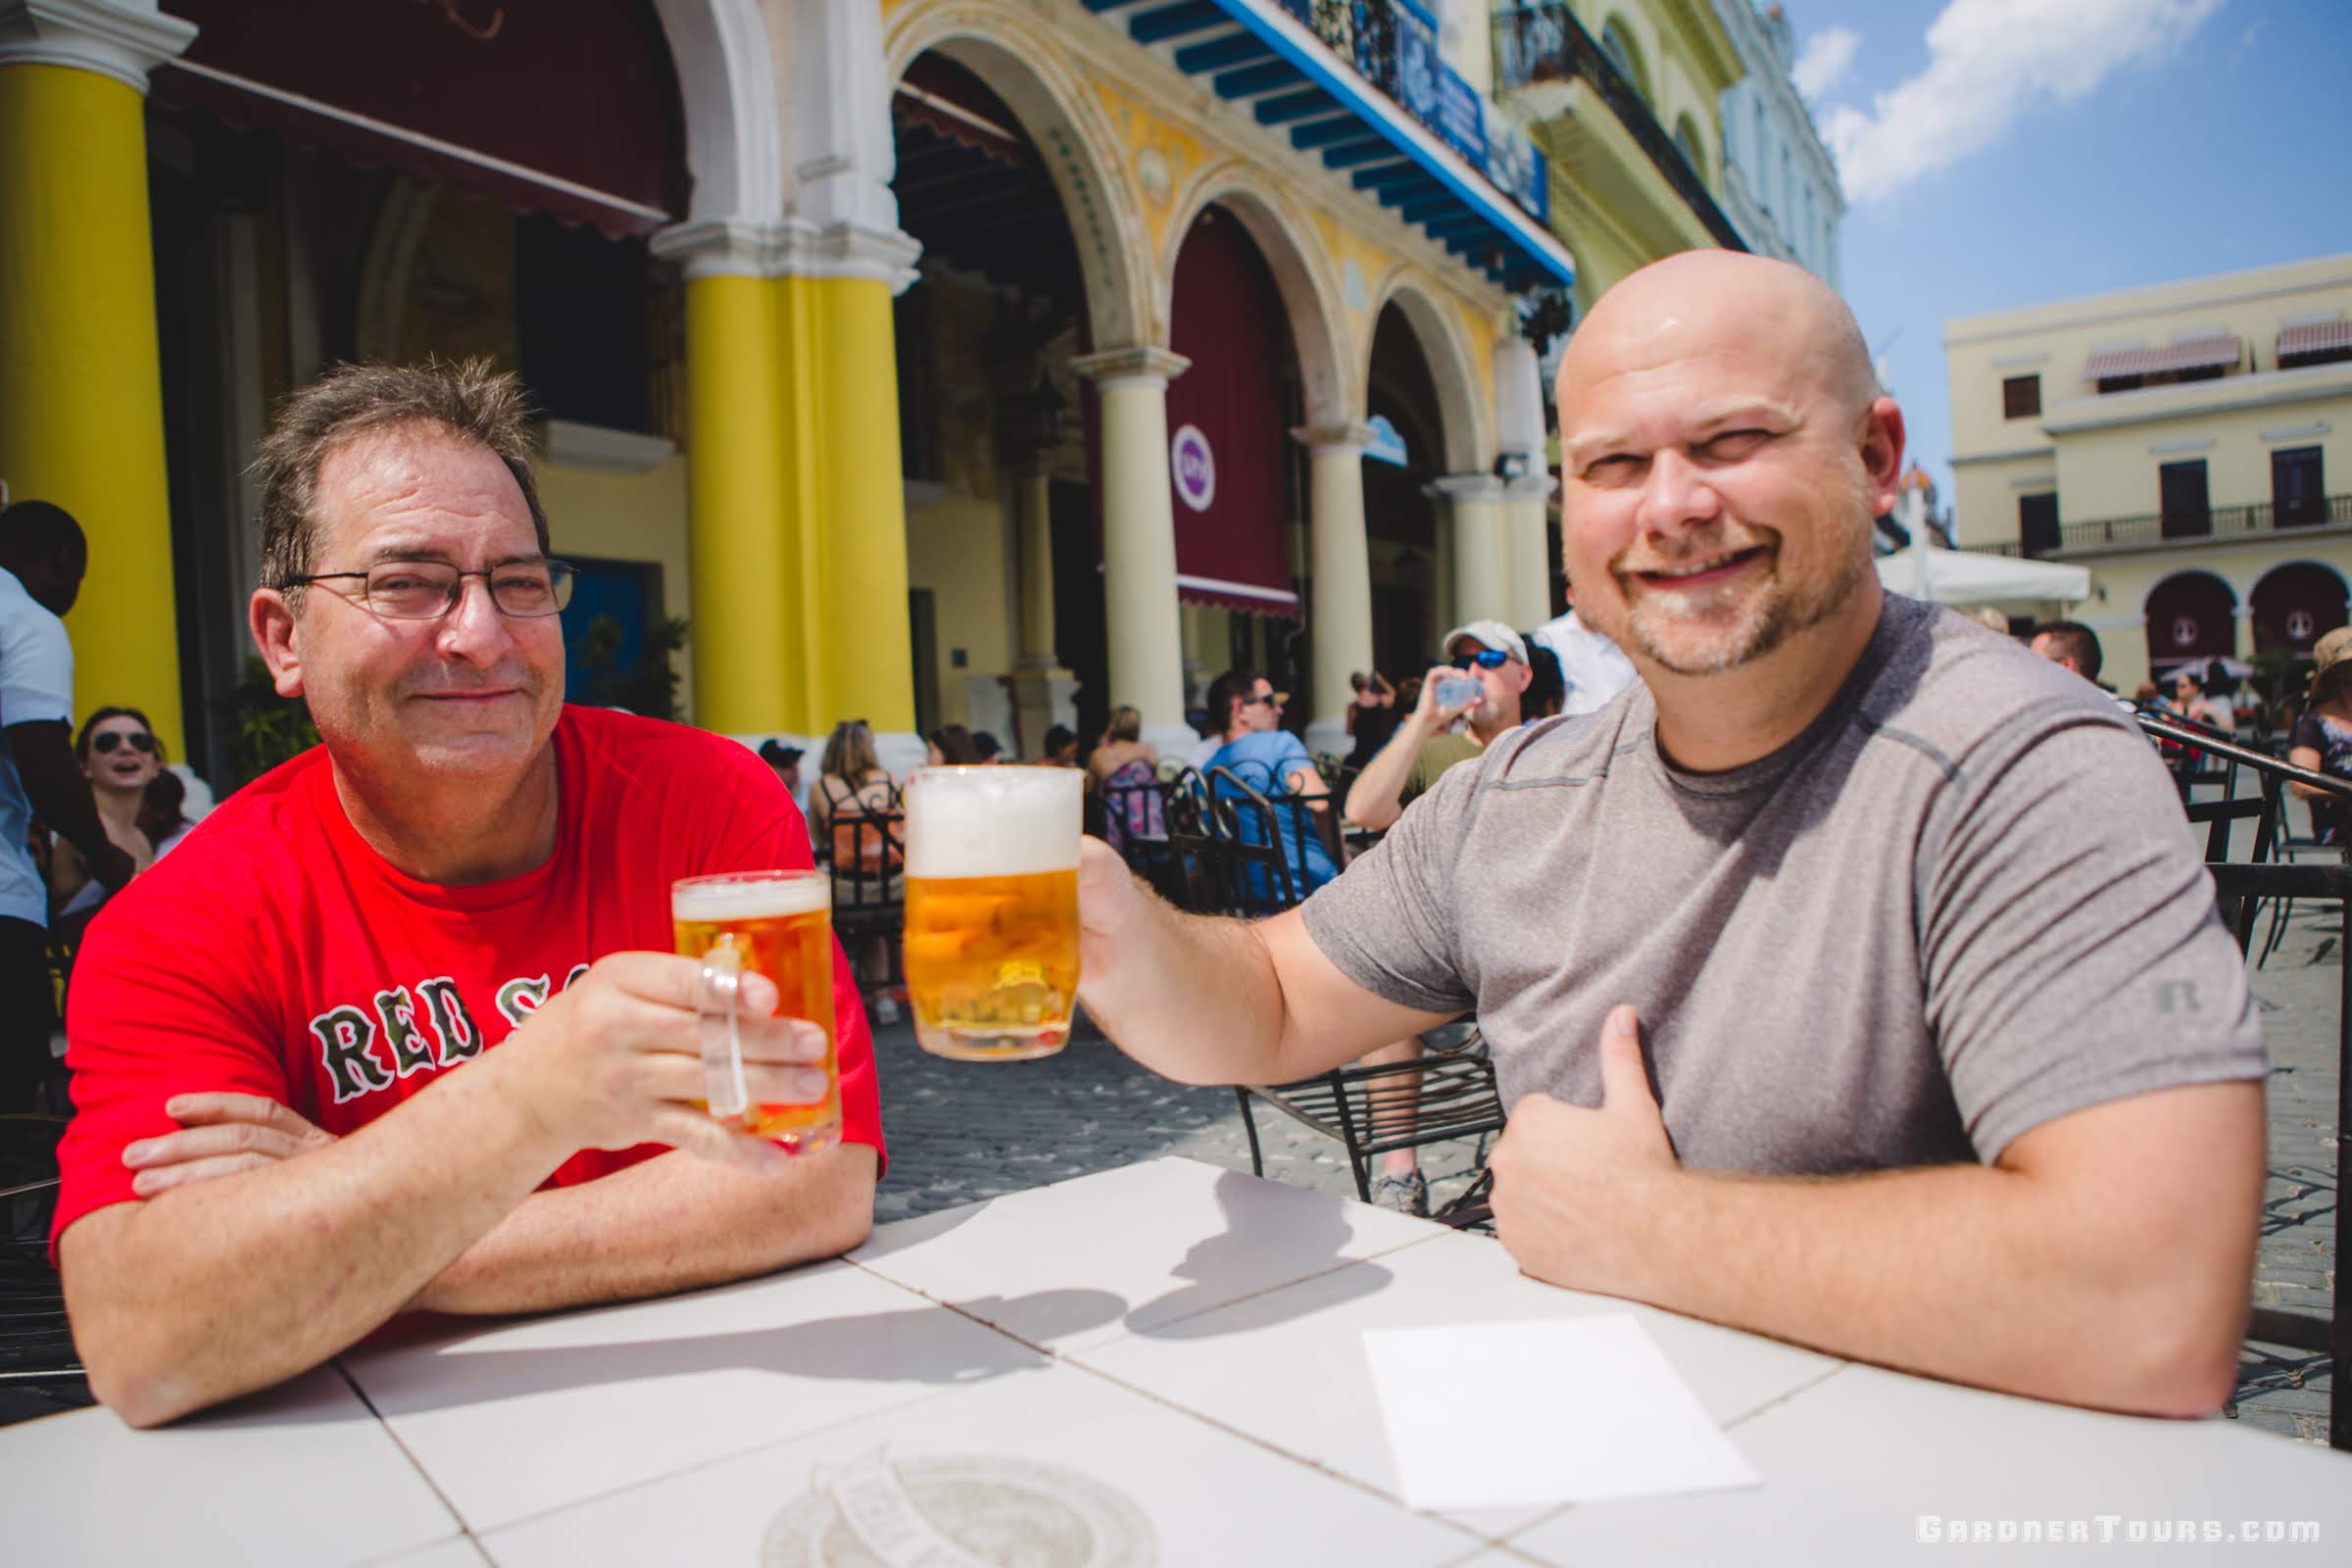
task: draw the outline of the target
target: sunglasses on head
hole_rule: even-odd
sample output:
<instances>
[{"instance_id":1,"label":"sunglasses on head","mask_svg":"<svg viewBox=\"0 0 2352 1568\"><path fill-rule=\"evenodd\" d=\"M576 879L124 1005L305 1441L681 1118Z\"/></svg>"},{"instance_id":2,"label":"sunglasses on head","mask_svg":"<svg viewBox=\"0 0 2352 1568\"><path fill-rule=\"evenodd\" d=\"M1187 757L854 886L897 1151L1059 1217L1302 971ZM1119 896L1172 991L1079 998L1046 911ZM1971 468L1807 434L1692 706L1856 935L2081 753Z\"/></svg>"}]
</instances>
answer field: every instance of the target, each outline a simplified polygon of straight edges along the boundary
<instances>
[{"instance_id":1,"label":"sunglasses on head","mask_svg":"<svg viewBox=\"0 0 2352 1568\"><path fill-rule=\"evenodd\" d=\"M157 744L154 735L147 733L101 732L92 737L92 749L100 755L110 754L125 743L140 753L154 755Z\"/></svg>"},{"instance_id":2,"label":"sunglasses on head","mask_svg":"<svg viewBox=\"0 0 2352 1568\"><path fill-rule=\"evenodd\" d=\"M1506 651L1482 648L1473 652L1467 652L1450 657L1446 662L1452 668L1466 670L1474 666L1483 669L1498 669L1512 658Z\"/></svg>"}]
</instances>

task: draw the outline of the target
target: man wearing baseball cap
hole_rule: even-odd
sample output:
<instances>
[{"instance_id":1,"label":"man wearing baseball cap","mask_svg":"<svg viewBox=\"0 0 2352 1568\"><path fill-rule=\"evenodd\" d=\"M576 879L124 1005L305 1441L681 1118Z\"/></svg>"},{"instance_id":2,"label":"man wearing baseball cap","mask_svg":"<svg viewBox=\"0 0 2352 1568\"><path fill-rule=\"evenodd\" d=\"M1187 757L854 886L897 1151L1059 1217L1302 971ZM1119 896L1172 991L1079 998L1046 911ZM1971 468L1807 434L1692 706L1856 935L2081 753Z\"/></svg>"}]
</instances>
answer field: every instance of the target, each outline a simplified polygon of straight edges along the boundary
<instances>
[{"instance_id":1,"label":"man wearing baseball cap","mask_svg":"<svg viewBox=\"0 0 2352 1568\"><path fill-rule=\"evenodd\" d=\"M1521 636L1496 619L1476 619L1454 629L1442 641L1443 660L1423 680L1416 706L1351 785L1345 808L1348 818L1369 828L1386 828L1401 815L1404 806L1433 787L1447 768L1480 756L1490 739L1521 724L1521 700L1533 677L1527 649ZM1418 1215L1428 1213L1427 1185L1410 1148L1388 1152L1369 1195L1377 1205ZM1366 1065L1415 1060L1422 1051L1419 1036L1408 1036L1360 1057ZM1477 696L1442 704L1439 693L1446 678L1468 676L1479 688ZM1417 1074L1397 1086L1405 1094L1417 1089Z\"/></svg>"},{"instance_id":2,"label":"man wearing baseball cap","mask_svg":"<svg viewBox=\"0 0 2352 1568\"><path fill-rule=\"evenodd\" d=\"M1385 828L1396 820L1405 806L1432 787L1449 766L1480 755L1489 740L1522 722L1521 700L1532 678L1528 651L1522 638L1502 622L1490 618L1470 621L1445 636L1441 663L1424 679L1415 709L1351 785L1345 807L1348 819L1367 828ZM1482 688L1475 698L1441 705L1439 691L1448 675L1468 675Z\"/></svg>"}]
</instances>

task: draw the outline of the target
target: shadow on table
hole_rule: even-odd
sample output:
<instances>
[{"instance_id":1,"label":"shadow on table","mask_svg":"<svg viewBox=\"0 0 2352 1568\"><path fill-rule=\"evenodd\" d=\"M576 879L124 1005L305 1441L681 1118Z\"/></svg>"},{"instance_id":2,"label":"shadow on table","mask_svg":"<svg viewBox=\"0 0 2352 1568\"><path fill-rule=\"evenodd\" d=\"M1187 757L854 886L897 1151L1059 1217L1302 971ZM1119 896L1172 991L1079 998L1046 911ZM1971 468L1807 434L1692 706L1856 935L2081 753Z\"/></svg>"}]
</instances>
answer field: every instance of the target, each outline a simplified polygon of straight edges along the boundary
<instances>
[{"instance_id":1,"label":"shadow on table","mask_svg":"<svg viewBox=\"0 0 2352 1568\"><path fill-rule=\"evenodd\" d=\"M468 1350L465 1341L454 1342L397 1366L358 1367L358 1380L386 1415L457 1407L566 1389L720 1372L775 1373L798 1378L965 1386L1048 1364L1045 1357L997 1332L930 1306L819 1319L776 1328L664 1340L527 1348ZM1115 1321L1124 1304L1117 1297L1098 1291L1056 1290L986 1304L999 1312L1010 1306L1063 1320Z\"/></svg>"},{"instance_id":2,"label":"shadow on table","mask_svg":"<svg viewBox=\"0 0 2352 1568\"><path fill-rule=\"evenodd\" d=\"M1194 1339L1262 1328L1378 1292L1395 1277L1386 1267L1347 1259L1342 1251L1352 1236L1345 1206L1319 1194L1300 1196L1311 1200L1268 1203L1265 1180L1230 1170L1219 1175L1214 1189L1226 1229L1195 1244L1173 1272L1190 1283L1132 1309L1126 1316L1127 1329L1138 1336L1161 1339ZM1255 1289L1235 1287L1234 1278L1265 1277L1267 1258L1280 1260L1284 1272ZM1330 1283L1311 1293L1291 1290L1292 1285L1324 1277Z\"/></svg>"}]
</instances>

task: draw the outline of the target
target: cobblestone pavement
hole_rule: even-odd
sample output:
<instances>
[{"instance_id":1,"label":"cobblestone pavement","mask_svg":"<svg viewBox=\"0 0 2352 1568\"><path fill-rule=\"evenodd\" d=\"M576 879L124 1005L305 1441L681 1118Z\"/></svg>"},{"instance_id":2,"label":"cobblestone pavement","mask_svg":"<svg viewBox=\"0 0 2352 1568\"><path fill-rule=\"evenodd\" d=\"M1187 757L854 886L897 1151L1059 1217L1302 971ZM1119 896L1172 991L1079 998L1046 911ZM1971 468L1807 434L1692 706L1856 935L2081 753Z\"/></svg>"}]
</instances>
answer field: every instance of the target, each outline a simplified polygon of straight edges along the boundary
<instances>
[{"instance_id":1,"label":"cobblestone pavement","mask_svg":"<svg viewBox=\"0 0 2352 1568\"><path fill-rule=\"evenodd\" d=\"M1250 1152L1232 1090L1179 1086L1152 1076L1089 1030L1057 1056L1031 1062L982 1065L948 1061L921 1053L905 1023L877 1030L877 1049L892 1164L876 1200L877 1221L888 1221L1162 1155L1180 1155L1247 1171ZM2332 910L2315 907L2295 917L2281 949L2252 980L2273 1060L2269 1089L2271 1168L2254 1295L2260 1304L2327 1312L2334 1286L2336 1012L2341 964ZM2326 1356L2252 1345L2243 1351L2234 1413L2249 1425L2324 1445L2331 1375ZM1354 1197L1353 1182L1339 1145L1262 1108L1256 1115L1269 1178ZM1435 1202L1459 1191L1475 1151L1449 1144L1422 1152Z\"/></svg>"},{"instance_id":2,"label":"cobblestone pavement","mask_svg":"<svg viewBox=\"0 0 2352 1568\"><path fill-rule=\"evenodd\" d=\"M2337 915L2332 907L2309 906L2291 919L2286 939L2252 980L2272 1062L2268 1087L2269 1173L2254 1294L2256 1304L2327 1314L2336 1286L2338 1002L2342 980ZM2241 1353L2236 1418L2310 1442L2325 1444L2333 1375L2326 1355L2252 1345ZM2256 930L2258 944L2270 917L2266 910Z\"/></svg>"}]
</instances>

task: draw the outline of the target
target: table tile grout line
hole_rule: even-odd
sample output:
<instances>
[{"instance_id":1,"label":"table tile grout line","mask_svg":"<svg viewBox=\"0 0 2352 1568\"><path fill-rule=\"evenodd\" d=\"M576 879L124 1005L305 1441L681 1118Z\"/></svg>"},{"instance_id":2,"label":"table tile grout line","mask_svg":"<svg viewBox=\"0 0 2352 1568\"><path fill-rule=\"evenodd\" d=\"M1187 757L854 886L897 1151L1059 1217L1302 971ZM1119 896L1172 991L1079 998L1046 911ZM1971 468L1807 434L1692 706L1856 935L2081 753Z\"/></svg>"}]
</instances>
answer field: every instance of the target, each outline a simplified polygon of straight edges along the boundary
<instances>
[{"instance_id":1,"label":"table tile grout line","mask_svg":"<svg viewBox=\"0 0 2352 1568\"><path fill-rule=\"evenodd\" d=\"M466 1531L488 1558L483 1537L503 1533L581 1507L653 1486L663 1485L702 1471L819 1437L838 1429L905 1411L968 1391L962 1388L944 1388L901 1403L850 1415L782 1437L762 1441L743 1448L699 1459L674 1469L611 1487L592 1495L574 1498L523 1513L486 1527L480 1535Z\"/></svg>"},{"instance_id":2,"label":"table tile grout line","mask_svg":"<svg viewBox=\"0 0 2352 1568\"><path fill-rule=\"evenodd\" d=\"M377 1422L380 1429L401 1452L458 1527L459 1534L470 1540L472 1532L466 1518L443 1490L438 1482L376 1405L338 1355L330 1363L337 1374Z\"/></svg>"},{"instance_id":3,"label":"table tile grout line","mask_svg":"<svg viewBox=\"0 0 2352 1568\"><path fill-rule=\"evenodd\" d=\"M1484 1545L1500 1545L1505 1544L1454 1519L1442 1514L1411 1509L1402 1499L1367 1483L1333 1469L1327 1465L1171 1400L1104 1370L1074 1359L1049 1347L1036 1344L1007 1328L979 1318L953 1303L928 1295L917 1288L891 1281L925 1298L1063 1366L1099 1380L1294 1463L1391 1503L1405 1511L1441 1524ZM1336 1268L1290 1282L1295 1285L1337 1272ZM1343 1260L1339 1267L1356 1266L1361 1260ZM1261 1296L1289 1286L1279 1286L1255 1294ZM1114 1340L1103 1345L1118 1343Z\"/></svg>"},{"instance_id":4,"label":"table tile grout line","mask_svg":"<svg viewBox=\"0 0 2352 1568\"><path fill-rule=\"evenodd\" d=\"M1858 1364L1850 1359L1838 1359L1833 1366L1813 1377L1722 1423L1722 1430L1728 1432L1776 1408L1793 1398L1816 1388Z\"/></svg>"}]
</instances>

